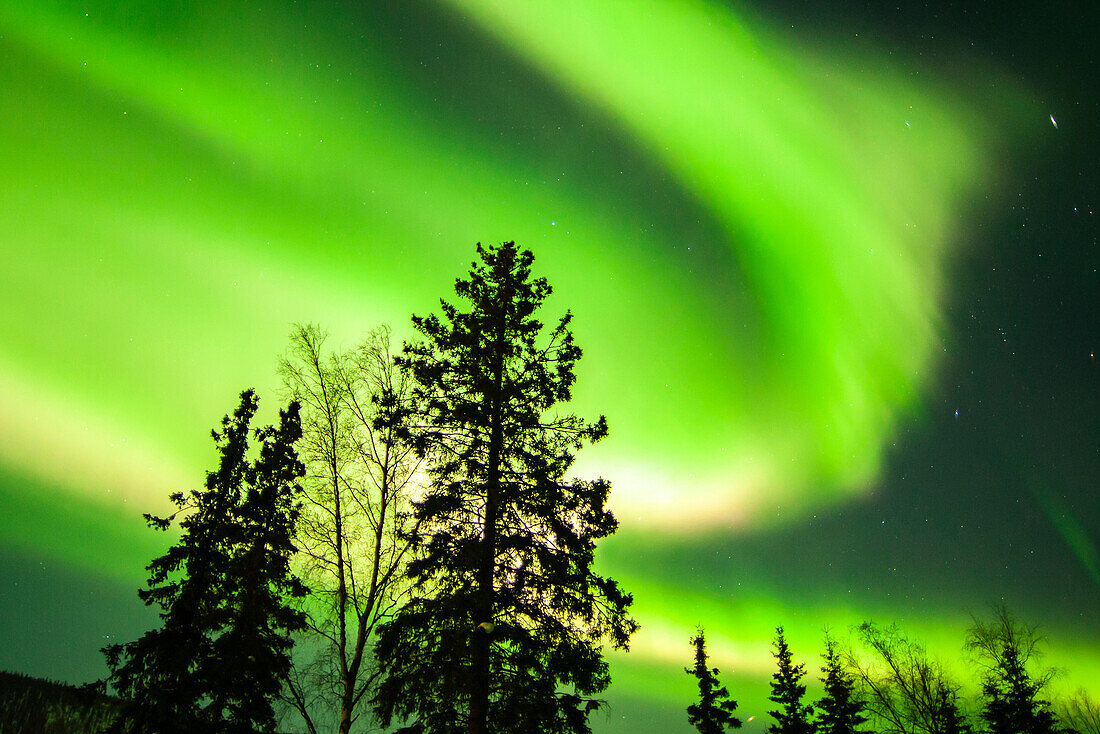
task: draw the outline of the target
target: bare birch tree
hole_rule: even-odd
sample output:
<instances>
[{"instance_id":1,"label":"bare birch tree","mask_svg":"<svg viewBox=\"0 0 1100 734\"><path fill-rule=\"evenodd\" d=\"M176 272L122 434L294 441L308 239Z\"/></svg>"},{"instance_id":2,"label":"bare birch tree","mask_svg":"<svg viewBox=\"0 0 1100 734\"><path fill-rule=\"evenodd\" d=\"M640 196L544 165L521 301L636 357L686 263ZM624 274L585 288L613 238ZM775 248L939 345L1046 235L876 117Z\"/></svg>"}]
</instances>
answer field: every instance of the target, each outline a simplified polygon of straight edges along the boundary
<instances>
[{"instance_id":1,"label":"bare birch tree","mask_svg":"<svg viewBox=\"0 0 1100 734\"><path fill-rule=\"evenodd\" d=\"M1059 720L1065 731L1080 734L1100 734L1100 701L1093 699L1084 688L1080 688L1071 697L1064 701L1057 707Z\"/></svg>"},{"instance_id":2,"label":"bare birch tree","mask_svg":"<svg viewBox=\"0 0 1100 734\"><path fill-rule=\"evenodd\" d=\"M942 665L928 655L924 646L907 638L893 625L884 628L866 621L856 629L865 654L850 650L847 655L846 666L852 675L877 729L884 734L968 734L971 730L959 708L959 685L953 681Z\"/></svg>"},{"instance_id":3,"label":"bare birch tree","mask_svg":"<svg viewBox=\"0 0 1100 734\"><path fill-rule=\"evenodd\" d=\"M305 611L317 656L308 664L297 668L286 681L287 701L301 716L310 734L317 734L319 709L338 721L337 732L347 734L359 716L360 705L377 676L368 645L377 625L392 612L400 595L407 544L400 539L406 503L419 463L409 443L401 438L401 426L410 391L405 377L394 369L390 351L390 329L378 327L356 348L343 352L324 352L325 333L314 325L297 325L291 335L291 344L279 370L288 394L301 404L303 435L297 446L306 468L304 509L298 523L297 543L301 562L300 574L312 592Z\"/></svg>"}]
</instances>

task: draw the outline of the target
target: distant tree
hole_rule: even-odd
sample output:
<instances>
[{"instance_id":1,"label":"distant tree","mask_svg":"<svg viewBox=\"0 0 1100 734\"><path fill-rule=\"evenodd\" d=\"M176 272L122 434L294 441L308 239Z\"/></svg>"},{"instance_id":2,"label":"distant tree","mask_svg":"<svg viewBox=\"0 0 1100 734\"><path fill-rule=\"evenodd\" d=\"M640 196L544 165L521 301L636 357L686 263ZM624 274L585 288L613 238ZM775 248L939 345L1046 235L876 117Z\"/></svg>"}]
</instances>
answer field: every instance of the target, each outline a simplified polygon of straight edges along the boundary
<instances>
[{"instance_id":1,"label":"distant tree","mask_svg":"<svg viewBox=\"0 0 1100 734\"><path fill-rule=\"evenodd\" d=\"M1084 688L1080 688L1070 697L1059 704L1058 708L1058 718L1065 731L1080 734L1100 734L1100 702L1092 698Z\"/></svg>"},{"instance_id":2,"label":"distant tree","mask_svg":"<svg viewBox=\"0 0 1100 734\"><path fill-rule=\"evenodd\" d=\"M308 592L290 570L293 531L299 510L297 481L304 473L293 446L301 434L297 403L280 412L280 425L254 431L261 448L255 461L247 458L249 425L258 404L253 391L243 391L237 411L223 419L221 432L212 432L220 456L218 470L208 472L204 489L170 496L178 512L166 518L144 515L149 525L166 531L180 513L181 539L163 555L150 563L147 587L137 592L146 605L159 605L162 627L151 630L134 642L104 647L113 688L123 700L122 710L111 731L168 734L201 731L231 734L275 731L273 703L290 664L291 635L304 627L304 618L288 602Z\"/></svg>"},{"instance_id":3,"label":"distant tree","mask_svg":"<svg viewBox=\"0 0 1100 734\"><path fill-rule=\"evenodd\" d=\"M737 707L736 701L729 698L728 690L718 680L719 668L708 668L704 632L701 627L691 642L695 649L694 666L684 671L694 676L697 680L699 691L699 703L688 706L687 710L689 722L702 734L722 734L728 730L740 728L743 723L732 714Z\"/></svg>"},{"instance_id":4,"label":"distant tree","mask_svg":"<svg viewBox=\"0 0 1100 734\"><path fill-rule=\"evenodd\" d=\"M966 637L966 647L981 670L983 705L981 715L989 728L990 734L1057 734L1059 727L1049 702L1041 697L1054 673L1053 668L1032 672L1027 669L1036 665L1041 656L1041 639L1035 627L1022 624L1003 607L997 607L991 620L974 619Z\"/></svg>"},{"instance_id":5,"label":"distant tree","mask_svg":"<svg viewBox=\"0 0 1100 734\"><path fill-rule=\"evenodd\" d=\"M849 651L845 664L852 675L878 730L884 734L968 734L971 730L958 705L958 684L954 682L939 663L929 657L923 646L904 637L894 625L884 628L867 621L856 629L866 655Z\"/></svg>"},{"instance_id":6,"label":"distant tree","mask_svg":"<svg viewBox=\"0 0 1100 734\"><path fill-rule=\"evenodd\" d=\"M478 249L479 258L467 278L456 281L455 293L469 304L467 311L442 299L442 315L412 318L424 341L406 345L398 366L415 380L416 422L411 434L427 461L429 479L424 497L413 504L416 526L409 537L421 551L407 566L412 597L380 630L375 656L386 669L373 705L385 727L395 718L416 721L430 734L501 732L588 732L587 718L611 679L601 648L604 639L623 649L637 625L626 614L632 598L592 569L596 541L613 533L618 523L606 507L610 483L566 478L578 449L607 435L605 419L589 425L577 416L550 411L570 399L579 348L574 344L568 312L546 336L535 314L552 290L544 278L531 278L532 254L509 243Z\"/></svg>"},{"instance_id":7,"label":"distant tree","mask_svg":"<svg viewBox=\"0 0 1100 734\"><path fill-rule=\"evenodd\" d=\"M105 695L99 682L79 687L16 673L0 672L0 732L46 734L91 734L102 731L118 717L118 700Z\"/></svg>"},{"instance_id":8,"label":"distant tree","mask_svg":"<svg viewBox=\"0 0 1100 734\"><path fill-rule=\"evenodd\" d=\"M768 726L767 731L771 734L814 734L814 725L811 717L815 708L810 704L802 704L802 698L806 692L806 686L800 683L805 674L804 664L793 664L791 651L785 639L783 627L778 627L776 631L775 649L773 655L777 659L778 670L772 675L770 700L779 705L779 709L768 712L777 722Z\"/></svg>"},{"instance_id":9,"label":"distant tree","mask_svg":"<svg viewBox=\"0 0 1100 734\"><path fill-rule=\"evenodd\" d=\"M845 667L835 640L827 633L825 639L824 665L820 670L825 674L821 679L824 685L824 696L817 703L816 731L820 734L859 734L859 727L868 722L868 717L864 716L865 704L856 690L854 678Z\"/></svg>"},{"instance_id":10,"label":"distant tree","mask_svg":"<svg viewBox=\"0 0 1100 734\"><path fill-rule=\"evenodd\" d=\"M404 563L410 547L402 534L406 522L410 488L420 464L402 427L411 387L409 378L396 370L390 352L390 330L384 326L374 330L353 350L324 353L325 334L316 325L295 326L288 352L279 367L288 394L302 405L303 436L298 448L305 465L304 506L296 537L302 574L312 593L304 609L317 654L308 664L297 665L287 680L286 699L301 717L310 734L318 732L318 714L334 720L338 734L349 733L378 674L370 652L376 626L394 610L403 584Z\"/></svg>"}]
</instances>

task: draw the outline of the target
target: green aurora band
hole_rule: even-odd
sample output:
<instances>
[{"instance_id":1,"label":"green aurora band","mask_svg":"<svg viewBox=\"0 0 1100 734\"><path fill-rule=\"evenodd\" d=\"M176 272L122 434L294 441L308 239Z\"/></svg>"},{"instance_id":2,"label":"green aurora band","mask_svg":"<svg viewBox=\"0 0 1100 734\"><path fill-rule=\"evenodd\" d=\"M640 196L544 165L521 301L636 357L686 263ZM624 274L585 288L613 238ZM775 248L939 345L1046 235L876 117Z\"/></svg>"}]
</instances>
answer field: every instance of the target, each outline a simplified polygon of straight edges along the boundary
<instances>
[{"instance_id":1,"label":"green aurora band","mask_svg":"<svg viewBox=\"0 0 1100 734\"><path fill-rule=\"evenodd\" d=\"M318 321L343 345L381 321L408 337L408 314L428 312L470 262L474 242L513 239L536 252L538 269L556 286L549 310L572 309L584 354L575 403L580 414L607 413L612 437L581 455L577 472L610 477L623 531L603 562L635 594L642 630L629 656L615 658L615 688L623 698L682 705L691 683L680 671L694 625L706 623L718 665L763 686L773 627L785 620L795 648L816 656L822 626L904 616L904 606L844 595L808 603L773 591L762 572L734 605L682 584L644 578L629 562L654 537L779 526L870 492L900 422L917 415L943 349L940 309L960 223L982 190L997 186L998 154L1030 115L1022 91L1000 86L994 101L975 80L936 84L866 44L860 52L813 49L716 3L660 0L460 0L364 10L317 2L263 5L211 1L186 4L2 0L0 4L0 92L10 111L0 116L0 197L6 212L0 263L0 391L0 460L8 511L0 526L1 541L133 583L156 546L137 513L164 509L167 492L196 482L212 456L206 434L244 386L256 385L272 413L277 390L273 368L292 322ZM954 656L966 617L944 608L908 629ZM1072 643L1054 638L1059 664L1079 671L1100 670L1100 645ZM763 691L741 697L745 716L762 713ZM48 517L70 521L73 532L42 536Z\"/></svg>"}]
</instances>

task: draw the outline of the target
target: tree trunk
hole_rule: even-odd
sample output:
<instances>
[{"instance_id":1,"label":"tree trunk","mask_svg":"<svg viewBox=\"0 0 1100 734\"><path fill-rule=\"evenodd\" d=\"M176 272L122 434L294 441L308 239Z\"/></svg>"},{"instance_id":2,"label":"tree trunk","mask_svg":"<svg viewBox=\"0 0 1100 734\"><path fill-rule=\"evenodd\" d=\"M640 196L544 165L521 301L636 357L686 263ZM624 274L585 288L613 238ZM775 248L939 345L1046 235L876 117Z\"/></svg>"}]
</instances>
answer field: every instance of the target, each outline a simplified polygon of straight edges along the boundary
<instances>
[{"instance_id":1,"label":"tree trunk","mask_svg":"<svg viewBox=\"0 0 1100 734\"><path fill-rule=\"evenodd\" d=\"M508 288L501 300L493 350L493 373L494 387L490 399L490 438L486 485L485 516L482 555L477 574L477 597L471 660L472 668L468 734L487 734L487 720L490 686L490 631L479 625L493 622L493 609L496 531L501 458L503 439L503 399L504 355L506 347L506 321L512 295Z\"/></svg>"},{"instance_id":2,"label":"tree trunk","mask_svg":"<svg viewBox=\"0 0 1100 734\"><path fill-rule=\"evenodd\" d=\"M338 731L341 734L348 734L351 728L352 722L352 713L350 703L345 701L341 707L339 727Z\"/></svg>"}]
</instances>

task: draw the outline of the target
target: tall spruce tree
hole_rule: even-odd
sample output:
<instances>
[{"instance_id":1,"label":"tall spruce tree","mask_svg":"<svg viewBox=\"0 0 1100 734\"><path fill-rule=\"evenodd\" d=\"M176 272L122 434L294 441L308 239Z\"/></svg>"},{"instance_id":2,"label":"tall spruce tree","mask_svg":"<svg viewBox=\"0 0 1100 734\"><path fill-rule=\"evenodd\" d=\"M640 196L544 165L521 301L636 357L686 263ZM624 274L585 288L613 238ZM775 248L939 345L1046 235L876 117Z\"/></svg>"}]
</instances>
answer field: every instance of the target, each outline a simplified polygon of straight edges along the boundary
<instances>
[{"instance_id":1,"label":"tall spruce tree","mask_svg":"<svg viewBox=\"0 0 1100 734\"><path fill-rule=\"evenodd\" d=\"M869 718L864 715L865 705L856 690L854 678L846 671L835 641L831 636L826 634L824 658L825 663L821 670L824 674L822 678L825 694L817 703L818 714L815 727L818 734L858 734L860 726L867 722Z\"/></svg>"},{"instance_id":2,"label":"tall spruce tree","mask_svg":"<svg viewBox=\"0 0 1100 734\"><path fill-rule=\"evenodd\" d=\"M805 664L793 664L791 652L784 636L783 628L778 626L773 656L777 659L777 671L772 675L770 700L779 705L779 709L767 712L775 719L775 723L766 728L769 734L814 734L815 728L811 717L814 710L812 704L802 704L802 698L806 691L806 686L799 681L805 676Z\"/></svg>"},{"instance_id":3,"label":"tall spruce tree","mask_svg":"<svg viewBox=\"0 0 1100 734\"><path fill-rule=\"evenodd\" d=\"M975 620L968 632L966 646L982 670L983 707L981 713L991 734L1055 734L1061 729L1049 703L1042 695L1055 672L1051 669L1041 670L1034 674L1030 670L1041 656L1041 639L1036 628L1019 622L1005 607L995 608L992 620Z\"/></svg>"},{"instance_id":4,"label":"tall spruce tree","mask_svg":"<svg viewBox=\"0 0 1100 734\"><path fill-rule=\"evenodd\" d=\"M466 279L456 280L455 293L469 305L466 310L441 299L441 315L412 318L424 341L406 345L397 365L414 377L418 425L412 435L428 466L429 485L424 497L414 504L414 540L422 552L407 565L412 596L391 621L381 627L376 652L385 676L372 702L385 727L396 717L413 721L431 734L502 732L588 732L587 718L610 679L601 643L624 649L637 626L627 613L632 597L592 569L596 541L613 533L618 523L605 506L610 487L605 480L586 481L565 477L578 449L607 435L604 417L589 425L577 416L550 411L570 399L580 349L574 344L568 311L548 333L534 316L552 289L544 278L531 278L532 255L509 242L493 247L476 246L479 257Z\"/></svg>"},{"instance_id":5,"label":"tall spruce tree","mask_svg":"<svg viewBox=\"0 0 1100 734\"><path fill-rule=\"evenodd\" d=\"M1025 668L1018 651L1012 648L1005 648L1002 654L1001 668L995 676L987 676L982 684L984 703L981 715L989 727L989 734L1056 734L1059 729L1049 703L1039 697L1041 689L1039 683L1033 680Z\"/></svg>"},{"instance_id":6,"label":"tall spruce tree","mask_svg":"<svg viewBox=\"0 0 1100 734\"><path fill-rule=\"evenodd\" d=\"M719 668L709 668L705 644L705 632L700 628L697 635L690 641L695 649L695 662L693 668L685 668L685 672L694 676L697 680L699 691L699 703L688 706L687 710L689 722L702 734L723 734L728 730L740 728L743 723L732 714L737 707L736 701L729 698L728 690L718 682Z\"/></svg>"},{"instance_id":7,"label":"tall spruce tree","mask_svg":"<svg viewBox=\"0 0 1100 734\"><path fill-rule=\"evenodd\" d=\"M289 605L289 599L308 593L290 571L293 531L299 510L297 481L304 473L293 447L301 432L297 403L280 412L280 426L256 430L255 437L261 444L257 459L247 459L249 426L258 404L253 391L243 391L237 411L223 419L221 432L212 431L219 455L218 470L208 472L204 489L170 496L178 511L170 517L144 516L151 527L166 531L179 513L182 536L165 554L150 563L147 587L137 592L146 605L160 607L161 627L147 632L135 642L104 647L112 686L124 702L112 731L169 734L202 731L231 734L274 731L275 719L272 703L290 666L291 633L303 628L304 617Z\"/></svg>"}]
</instances>

